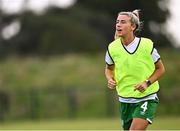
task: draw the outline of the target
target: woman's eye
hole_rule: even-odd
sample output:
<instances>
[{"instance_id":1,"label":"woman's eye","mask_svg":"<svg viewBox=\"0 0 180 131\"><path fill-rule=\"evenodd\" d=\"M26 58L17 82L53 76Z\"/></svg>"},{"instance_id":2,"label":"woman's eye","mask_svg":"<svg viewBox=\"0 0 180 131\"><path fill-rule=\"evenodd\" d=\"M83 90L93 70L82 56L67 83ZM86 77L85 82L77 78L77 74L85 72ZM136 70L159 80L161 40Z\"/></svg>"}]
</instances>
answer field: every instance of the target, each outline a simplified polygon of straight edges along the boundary
<instances>
[{"instance_id":1,"label":"woman's eye","mask_svg":"<svg viewBox=\"0 0 180 131\"><path fill-rule=\"evenodd\" d=\"M122 24L125 24L127 22L125 21L121 21Z\"/></svg>"}]
</instances>

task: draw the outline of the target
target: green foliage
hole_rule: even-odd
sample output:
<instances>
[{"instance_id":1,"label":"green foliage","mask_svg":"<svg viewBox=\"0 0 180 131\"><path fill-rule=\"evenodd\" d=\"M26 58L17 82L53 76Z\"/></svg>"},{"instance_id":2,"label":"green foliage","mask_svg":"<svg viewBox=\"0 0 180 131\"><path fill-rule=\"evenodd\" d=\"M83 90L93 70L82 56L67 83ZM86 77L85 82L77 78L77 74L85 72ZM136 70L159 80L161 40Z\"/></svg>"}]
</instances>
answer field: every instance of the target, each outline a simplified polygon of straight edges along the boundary
<instances>
[{"instance_id":1,"label":"green foliage","mask_svg":"<svg viewBox=\"0 0 180 131\"><path fill-rule=\"evenodd\" d=\"M108 44L106 34L109 34L108 29L104 29L112 22L111 17L110 17L101 13L95 12L91 12L87 11L82 8L77 8L75 7L69 10L64 11L54 8L48 10L46 14L40 15L36 15L30 12L26 12L21 15L19 19L21 23L21 29L19 33L11 39L4 41L8 46L4 47L9 55L11 54L30 55L28 54L44 55L61 54L75 52L97 52L106 48L105 44ZM93 15L96 14L96 16Z\"/></svg>"},{"instance_id":2,"label":"green foliage","mask_svg":"<svg viewBox=\"0 0 180 131\"><path fill-rule=\"evenodd\" d=\"M115 23L118 12L123 11L131 11L138 8L142 10L142 14L141 19L144 23L144 28L140 36L150 37L156 44L158 46L170 46L171 43L164 34L164 30L161 26L166 20L169 15L168 9L163 9L158 5L162 5L162 0L153 0L149 1L139 0L135 1L129 0L118 0L108 1L100 0L96 1L88 0L78 0L74 6L70 8L66 9L62 9L55 7L49 7L45 13L40 15L35 14L29 11L25 11L20 14L12 15L2 14L2 19L0 23L0 33L4 27L10 24L15 20L19 20L21 29L15 36L7 40L0 36L0 45L2 50L0 50L0 57L7 56L17 54L21 56L28 55L34 55L41 56L62 54L71 53L86 53L84 52L92 53L96 53L105 49L108 44L113 40L115 29ZM150 25L152 22L156 23L159 28L160 32L157 31L153 32L154 29L150 29ZM165 7L167 2L163 2Z\"/></svg>"},{"instance_id":3,"label":"green foliage","mask_svg":"<svg viewBox=\"0 0 180 131\"><path fill-rule=\"evenodd\" d=\"M157 42L157 46L163 46L161 47L167 46L171 46L171 42L166 36L164 33L164 29L162 28L160 26L165 23L169 16L170 15L169 10L168 8L161 8L168 6L168 0L153 0L149 1L139 0L134 1L130 0L113 0L109 1L99 0L95 1L91 0L79 0L76 2L89 10L94 10L99 12L103 12L107 14L109 14L113 17L111 19L115 22L117 15L120 11L132 11L136 9L140 9L141 10L140 19L143 23L143 29L141 33L140 32L140 36L150 37L156 44ZM156 23L158 27L160 27L160 31L158 32L153 32L151 31L155 29L150 29L150 23L152 22ZM107 27L105 28L109 28L111 27Z\"/></svg>"},{"instance_id":4,"label":"green foliage","mask_svg":"<svg viewBox=\"0 0 180 131\"><path fill-rule=\"evenodd\" d=\"M102 55L94 56L93 54L92 56L84 54L84 55L69 54L69 55L53 57L45 58L44 59L38 58L10 58L0 62L0 69L1 73L0 76L2 79L1 83L1 87L6 87L6 89L21 89L21 88L25 89L34 87L38 88L57 87L71 87L84 88L84 86L93 87L100 87L105 84L104 81L105 80L104 75L104 56ZM81 79L85 78L85 80Z\"/></svg>"},{"instance_id":5,"label":"green foliage","mask_svg":"<svg viewBox=\"0 0 180 131\"><path fill-rule=\"evenodd\" d=\"M98 54L71 54L53 57L20 58L16 57L5 59L0 62L0 69L1 73L0 76L1 80L0 82L1 92L3 91L7 95L10 100L9 104L11 108L7 111L6 119L11 119L30 118L34 119L51 118L65 118L70 117L77 118L75 117L86 118L112 116L118 115L117 110L117 99L114 91L112 95L110 90L107 90L107 82L104 75L104 69L105 65L104 58L104 53L100 53ZM178 51L170 49L160 49L161 58L166 68L166 73L160 80L160 90L159 94L160 100L160 105L157 113L158 115L171 114L179 114L180 103L176 99L180 99L179 92L179 86L180 77L178 76L180 64L178 60L180 55Z\"/></svg>"},{"instance_id":6,"label":"green foliage","mask_svg":"<svg viewBox=\"0 0 180 131\"><path fill-rule=\"evenodd\" d=\"M1 77L0 87L6 87L6 89L19 89L23 88L23 89L35 87L37 88L60 87L64 87L68 88L75 87L79 88L92 87L103 87L106 83L104 72L105 63L104 60L104 54L100 53L98 55L92 54L71 54L60 56L42 58L44 57L31 57L25 58L11 57L0 62L0 72L1 70L0 79ZM164 49L159 51L161 55L161 58L164 63L166 70L165 75L161 78L160 83L162 87L162 91L165 90L171 90L175 88L178 89L180 78L177 74L180 70L179 71L180 64L177 60L180 55L178 50Z\"/></svg>"}]
</instances>

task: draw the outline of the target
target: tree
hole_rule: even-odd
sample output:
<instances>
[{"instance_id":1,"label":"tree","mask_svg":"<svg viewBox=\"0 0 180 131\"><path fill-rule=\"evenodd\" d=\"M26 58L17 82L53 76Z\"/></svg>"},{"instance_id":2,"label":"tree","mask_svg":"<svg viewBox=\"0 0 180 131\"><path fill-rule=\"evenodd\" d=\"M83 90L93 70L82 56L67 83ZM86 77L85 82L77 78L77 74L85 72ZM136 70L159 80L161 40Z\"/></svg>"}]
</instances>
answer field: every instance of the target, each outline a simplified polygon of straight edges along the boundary
<instances>
[{"instance_id":1,"label":"tree","mask_svg":"<svg viewBox=\"0 0 180 131\"><path fill-rule=\"evenodd\" d=\"M21 13L12 15L3 14L3 19L0 24L1 27L3 22L3 28L13 21L15 19L19 20L21 24L21 28L18 34L11 38L7 40L1 38L1 43L3 46L3 54L9 54L13 53L21 55L52 55L72 52L75 53L93 53L103 51L105 52L107 46L113 39L114 34L115 30L115 23L118 12L123 11L131 11L135 9L142 9L142 14L141 19L144 23L144 28L141 33L140 36L150 37L154 42L156 46L171 46L170 42L164 34L162 30L161 26L166 20L169 15L169 11L166 9L161 9L158 5L161 0L153 0L149 1L139 0L134 1L130 0L111 0L106 1L102 0L78 0L75 5L67 9L63 9L55 7L49 7L44 14L38 15L34 13L23 8ZM24 5L27 5L28 0L24 0Z\"/></svg>"},{"instance_id":2,"label":"tree","mask_svg":"<svg viewBox=\"0 0 180 131\"><path fill-rule=\"evenodd\" d=\"M134 0L113 0L109 1L99 0L95 1L91 0L78 0L77 4L78 4L90 10L96 10L96 11L108 14L110 14L114 22L119 11L132 11L135 9L139 9L142 11L141 20L142 22L143 20L144 25L143 29L141 33L142 36L149 37L155 42L157 46L163 46L161 47L168 46L172 46L172 44L165 35L164 33L164 29L160 26L165 23L170 14L169 15L169 10L164 8L160 8L159 4L168 4L168 0L163 0L165 1L159 0L152 0L148 1L140 0L132 1ZM155 30L152 28L157 28L155 27L160 27L159 32L154 32L151 30ZM151 26L152 24L153 23L157 26ZM112 27L106 27L110 29Z\"/></svg>"}]
</instances>

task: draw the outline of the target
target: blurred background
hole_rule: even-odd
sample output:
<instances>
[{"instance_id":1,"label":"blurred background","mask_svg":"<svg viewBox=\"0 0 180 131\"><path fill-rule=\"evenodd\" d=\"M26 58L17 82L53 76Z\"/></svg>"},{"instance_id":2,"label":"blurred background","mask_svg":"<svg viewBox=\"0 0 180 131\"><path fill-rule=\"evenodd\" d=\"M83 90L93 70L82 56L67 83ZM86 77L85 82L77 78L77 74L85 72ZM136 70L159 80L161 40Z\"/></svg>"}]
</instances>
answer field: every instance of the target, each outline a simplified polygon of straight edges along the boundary
<instances>
[{"instance_id":1,"label":"blurred background","mask_svg":"<svg viewBox=\"0 0 180 131\"><path fill-rule=\"evenodd\" d=\"M107 46L113 39L115 30L115 23L118 12L123 11L131 11L135 9L141 9L142 12L140 17L144 24L143 29L139 36L148 37L154 41L155 45L159 52L166 68L166 73L160 80L160 84L161 88L159 93L160 101L159 107L156 116L155 122L150 129L180 129L175 123L180 123L180 74L180 16L178 13L180 8L180 4L179 0L150 0L148 1L140 0L62 0L0 0L0 129L121 129L118 110L118 98L115 91L111 91L107 89L107 83L104 74L104 69L105 65L104 58Z\"/></svg>"}]
</instances>

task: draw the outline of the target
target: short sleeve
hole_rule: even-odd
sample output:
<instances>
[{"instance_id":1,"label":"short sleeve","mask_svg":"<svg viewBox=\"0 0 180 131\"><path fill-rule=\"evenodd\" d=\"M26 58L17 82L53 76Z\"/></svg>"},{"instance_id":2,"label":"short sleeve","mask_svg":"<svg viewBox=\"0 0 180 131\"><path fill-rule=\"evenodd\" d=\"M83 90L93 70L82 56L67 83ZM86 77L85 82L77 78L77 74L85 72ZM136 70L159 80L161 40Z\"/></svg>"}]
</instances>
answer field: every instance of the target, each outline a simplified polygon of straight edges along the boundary
<instances>
[{"instance_id":1,"label":"short sleeve","mask_svg":"<svg viewBox=\"0 0 180 131\"><path fill-rule=\"evenodd\" d=\"M158 62L160 60L160 56L156 48L153 48L152 53L152 55L151 53L154 63Z\"/></svg>"},{"instance_id":2,"label":"short sleeve","mask_svg":"<svg viewBox=\"0 0 180 131\"><path fill-rule=\"evenodd\" d=\"M111 65L115 64L114 63L111 57L112 56L110 56L108 51L106 51L105 60L106 64Z\"/></svg>"}]
</instances>

